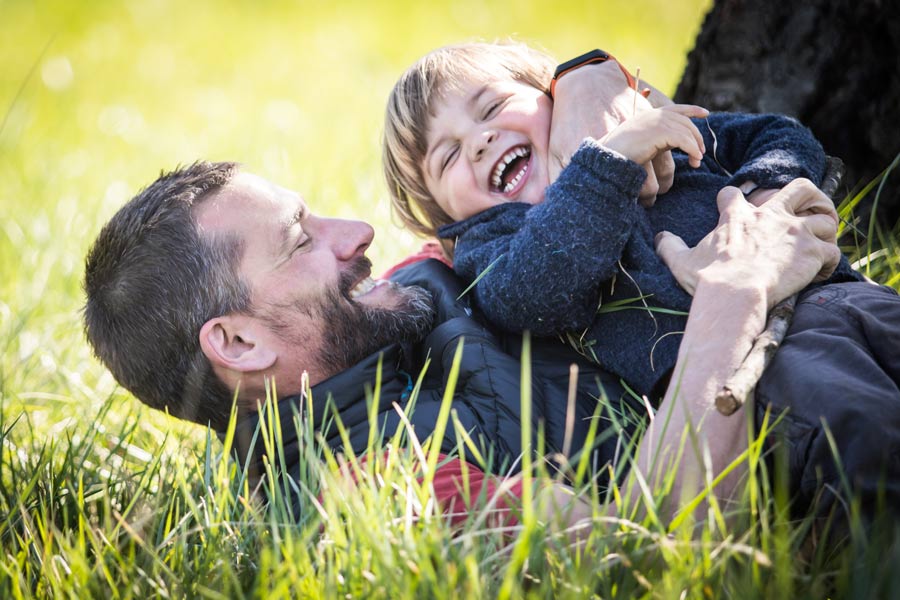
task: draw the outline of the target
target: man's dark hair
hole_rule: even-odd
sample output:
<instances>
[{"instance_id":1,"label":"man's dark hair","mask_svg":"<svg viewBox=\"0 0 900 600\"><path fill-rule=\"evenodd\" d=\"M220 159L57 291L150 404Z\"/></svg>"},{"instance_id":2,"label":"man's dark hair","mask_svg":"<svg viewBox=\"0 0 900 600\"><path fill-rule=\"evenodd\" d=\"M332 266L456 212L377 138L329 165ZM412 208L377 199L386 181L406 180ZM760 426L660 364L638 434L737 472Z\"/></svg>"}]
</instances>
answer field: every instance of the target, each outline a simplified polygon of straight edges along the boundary
<instances>
[{"instance_id":1,"label":"man's dark hair","mask_svg":"<svg viewBox=\"0 0 900 600\"><path fill-rule=\"evenodd\" d=\"M157 409L167 408L172 415L222 430L227 426L233 395L213 371L199 345L199 331L207 319L249 308L250 292L239 276L238 267L243 248L240 240L230 237L201 235L191 214L194 205L229 182L237 171L237 164L200 162L165 173L121 208L102 229L87 256L84 287L87 298L84 311L86 335L97 357L108 367L118 382L146 404Z\"/></svg>"}]
</instances>

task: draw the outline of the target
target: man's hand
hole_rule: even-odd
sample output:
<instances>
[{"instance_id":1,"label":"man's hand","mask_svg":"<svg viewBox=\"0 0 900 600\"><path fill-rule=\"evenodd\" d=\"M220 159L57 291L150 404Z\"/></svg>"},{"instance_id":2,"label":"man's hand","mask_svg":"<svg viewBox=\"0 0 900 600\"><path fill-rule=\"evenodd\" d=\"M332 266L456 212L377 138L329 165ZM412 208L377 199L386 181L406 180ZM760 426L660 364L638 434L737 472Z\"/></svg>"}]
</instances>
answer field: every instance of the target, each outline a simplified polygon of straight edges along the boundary
<instances>
[{"instance_id":1,"label":"man's hand","mask_svg":"<svg viewBox=\"0 0 900 600\"><path fill-rule=\"evenodd\" d=\"M835 270L841 255L835 243L838 220L832 201L807 179L797 179L773 195L762 206L756 207L747 202L737 188L724 187L717 198L720 215L719 225L694 248L688 248L679 237L667 232L660 233L656 239L657 251L684 289L693 295L700 279L739 285L744 281L759 285L766 297L766 304L769 309L777 302L797 292L812 281L825 279Z\"/></svg>"},{"instance_id":2,"label":"man's hand","mask_svg":"<svg viewBox=\"0 0 900 600\"><path fill-rule=\"evenodd\" d=\"M600 139L627 119L643 111L652 110L653 106L647 99L628 86L627 81L618 64L612 60L601 63L583 66L559 79L556 85L549 144L549 181L553 183L586 137ZM647 176L640 193L640 198L654 198L670 189L674 175L674 162L669 150L656 155L645 167ZM654 89L650 94L656 106L672 103L666 97Z\"/></svg>"}]
</instances>

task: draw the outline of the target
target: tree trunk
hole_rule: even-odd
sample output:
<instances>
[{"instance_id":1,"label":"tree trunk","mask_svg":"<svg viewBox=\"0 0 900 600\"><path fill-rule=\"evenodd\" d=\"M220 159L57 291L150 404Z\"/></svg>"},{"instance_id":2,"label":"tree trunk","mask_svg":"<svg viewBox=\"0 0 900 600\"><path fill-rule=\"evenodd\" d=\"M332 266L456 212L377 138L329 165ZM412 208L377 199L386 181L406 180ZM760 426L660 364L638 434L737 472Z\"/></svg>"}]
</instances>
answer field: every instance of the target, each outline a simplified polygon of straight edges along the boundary
<instances>
[{"instance_id":1,"label":"tree trunk","mask_svg":"<svg viewBox=\"0 0 900 600\"><path fill-rule=\"evenodd\" d=\"M900 151L900 0L716 0L702 27L675 96L677 102L696 103L712 110L784 113L795 117L812 129L828 154L841 158L846 166L845 185L866 183L891 164ZM882 224L893 226L900 218L900 167L888 177L876 211ZM866 220L867 208L856 214ZM860 228L866 230L867 219Z\"/></svg>"}]
</instances>

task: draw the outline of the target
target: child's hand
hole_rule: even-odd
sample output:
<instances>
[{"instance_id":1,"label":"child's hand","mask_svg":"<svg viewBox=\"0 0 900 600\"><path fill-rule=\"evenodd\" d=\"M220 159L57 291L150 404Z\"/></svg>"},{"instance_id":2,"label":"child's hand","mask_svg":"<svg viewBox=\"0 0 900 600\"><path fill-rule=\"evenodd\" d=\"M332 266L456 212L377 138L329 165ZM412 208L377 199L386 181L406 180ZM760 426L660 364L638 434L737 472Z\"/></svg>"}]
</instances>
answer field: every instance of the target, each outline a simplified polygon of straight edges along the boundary
<instances>
[{"instance_id":1,"label":"child's hand","mask_svg":"<svg viewBox=\"0 0 900 600\"><path fill-rule=\"evenodd\" d=\"M642 111L633 117L626 120L599 140L604 146L621 154L638 164L647 165L660 154L675 148L682 149L688 156L690 165L695 168L699 166L706 151L702 136L690 118L705 118L709 112L700 106L675 104L656 109ZM652 206L655 196L651 199L640 198L645 206Z\"/></svg>"}]
</instances>

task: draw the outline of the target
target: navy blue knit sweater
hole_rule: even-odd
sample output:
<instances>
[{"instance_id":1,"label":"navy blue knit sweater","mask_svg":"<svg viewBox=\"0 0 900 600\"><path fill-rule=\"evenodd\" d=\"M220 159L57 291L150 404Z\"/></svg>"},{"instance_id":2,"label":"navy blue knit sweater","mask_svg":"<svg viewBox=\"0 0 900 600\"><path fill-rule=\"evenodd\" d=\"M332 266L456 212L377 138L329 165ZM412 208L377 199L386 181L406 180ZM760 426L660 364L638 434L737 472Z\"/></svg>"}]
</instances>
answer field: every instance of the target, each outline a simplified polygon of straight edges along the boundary
<instances>
[{"instance_id":1,"label":"navy blue knit sweater","mask_svg":"<svg viewBox=\"0 0 900 600\"><path fill-rule=\"evenodd\" d=\"M655 252L654 235L664 229L682 237L688 246L694 246L718 224L717 193L723 187L752 181L762 188L781 188L795 178L804 177L818 184L824 174L825 156L820 145L804 126L785 116L714 112L707 121L719 140L715 146L705 119L694 120L704 137L707 152L699 169L690 167L685 153L673 151L676 167L673 187L648 210L637 204L637 196L646 174L641 166L586 139L556 182L547 188L544 202L536 206L517 202L505 203L438 230L441 238L456 239L454 269L465 279L472 281L492 266L474 288L476 303L494 323L510 331L530 330L537 336L566 335L587 355L623 379L639 393L648 395L674 365L691 300ZM860 280L844 258L830 281Z\"/></svg>"}]
</instances>

